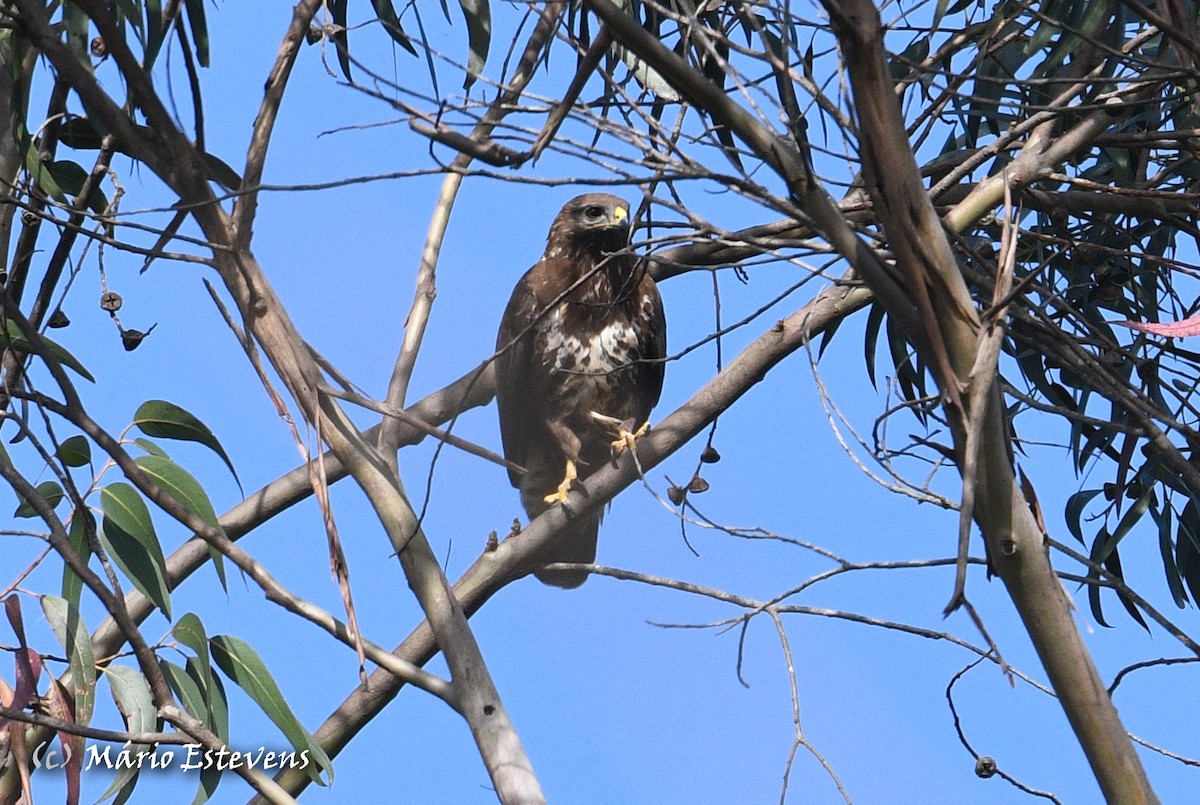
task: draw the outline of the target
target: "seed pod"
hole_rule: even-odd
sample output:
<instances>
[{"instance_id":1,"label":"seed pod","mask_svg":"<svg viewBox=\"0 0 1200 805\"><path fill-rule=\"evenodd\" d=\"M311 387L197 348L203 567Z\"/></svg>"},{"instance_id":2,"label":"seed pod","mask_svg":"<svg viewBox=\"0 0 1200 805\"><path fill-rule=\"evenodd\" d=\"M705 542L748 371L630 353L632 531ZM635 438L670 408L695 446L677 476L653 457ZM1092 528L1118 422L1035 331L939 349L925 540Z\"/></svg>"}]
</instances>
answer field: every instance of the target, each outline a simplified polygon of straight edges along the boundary
<instances>
[{"instance_id":1,"label":"seed pod","mask_svg":"<svg viewBox=\"0 0 1200 805\"><path fill-rule=\"evenodd\" d=\"M155 328L157 324L150 327L147 331L143 332L131 329L121 329L121 336L123 345L126 351L132 351L138 347L141 343Z\"/></svg>"},{"instance_id":2,"label":"seed pod","mask_svg":"<svg viewBox=\"0 0 1200 805\"><path fill-rule=\"evenodd\" d=\"M123 301L122 297L114 291L105 291L100 298L100 305L102 309L113 314L122 307Z\"/></svg>"}]
</instances>

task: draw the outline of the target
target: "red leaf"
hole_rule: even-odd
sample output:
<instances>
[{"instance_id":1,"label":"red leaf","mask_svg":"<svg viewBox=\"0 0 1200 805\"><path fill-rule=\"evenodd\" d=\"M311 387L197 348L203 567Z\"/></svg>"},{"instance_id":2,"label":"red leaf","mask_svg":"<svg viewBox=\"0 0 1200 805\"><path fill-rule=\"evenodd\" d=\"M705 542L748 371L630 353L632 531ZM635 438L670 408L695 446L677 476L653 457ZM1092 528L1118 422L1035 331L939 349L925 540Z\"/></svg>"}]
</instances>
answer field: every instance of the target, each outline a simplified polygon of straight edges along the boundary
<instances>
[{"instance_id":1,"label":"red leaf","mask_svg":"<svg viewBox=\"0 0 1200 805\"><path fill-rule=\"evenodd\" d=\"M23 647L26 645L26 638L23 626L23 622L19 599L17 595L13 594L4 599L4 603L7 617L17 638L19 645Z\"/></svg>"},{"instance_id":2,"label":"red leaf","mask_svg":"<svg viewBox=\"0 0 1200 805\"><path fill-rule=\"evenodd\" d=\"M24 648L14 652L16 671L16 688L11 707L18 709L23 709L36 697L36 685L42 669L42 659L34 649Z\"/></svg>"},{"instance_id":3,"label":"red leaf","mask_svg":"<svg viewBox=\"0 0 1200 805\"><path fill-rule=\"evenodd\" d=\"M1200 313L1184 320L1157 324L1140 322L1126 321L1114 322L1118 324L1142 332L1169 337L1183 337L1195 335L1200 335Z\"/></svg>"},{"instance_id":4,"label":"red leaf","mask_svg":"<svg viewBox=\"0 0 1200 805\"><path fill-rule=\"evenodd\" d=\"M65 772L67 791L66 805L78 805L80 800L82 764L84 749L84 738L78 735L57 731L65 760ZM76 723L73 697L56 678L49 687L48 700L50 715L72 724Z\"/></svg>"}]
</instances>

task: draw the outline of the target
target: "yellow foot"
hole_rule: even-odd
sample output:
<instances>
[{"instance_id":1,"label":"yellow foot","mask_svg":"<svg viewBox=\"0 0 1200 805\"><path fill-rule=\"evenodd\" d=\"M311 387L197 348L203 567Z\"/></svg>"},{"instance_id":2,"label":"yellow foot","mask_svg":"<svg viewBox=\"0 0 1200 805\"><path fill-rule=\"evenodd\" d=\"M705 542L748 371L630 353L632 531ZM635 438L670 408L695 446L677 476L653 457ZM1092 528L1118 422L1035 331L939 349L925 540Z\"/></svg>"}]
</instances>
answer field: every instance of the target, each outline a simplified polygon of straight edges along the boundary
<instances>
[{"instance_id":1,"label":"yellow foot","mask_svg":"<svg viewBox=\"0 0 1200 805\"><path fill-rule=\"evenodd\" d=\"M566 465L564 478L557 488L555 492L544 497L544 501L549 504L558 503L565 503L572 488L578 477L576 468L572 460L568 459Z\"/></svg>"},{"instance_id":2,"label":"yellow foot","mask_svg":"<svg viewBox=\"0 0 1200 805\"><path fill-rule=\"evenodd\" d=\"M643 437L648 431L650 427L648 420L640 426L636 431L632 432L623 427L617 428L618 438L610 443L615 457L619 455L627 449L631 450L635 449L637 439Z\"/></svg>"}]
</instances>

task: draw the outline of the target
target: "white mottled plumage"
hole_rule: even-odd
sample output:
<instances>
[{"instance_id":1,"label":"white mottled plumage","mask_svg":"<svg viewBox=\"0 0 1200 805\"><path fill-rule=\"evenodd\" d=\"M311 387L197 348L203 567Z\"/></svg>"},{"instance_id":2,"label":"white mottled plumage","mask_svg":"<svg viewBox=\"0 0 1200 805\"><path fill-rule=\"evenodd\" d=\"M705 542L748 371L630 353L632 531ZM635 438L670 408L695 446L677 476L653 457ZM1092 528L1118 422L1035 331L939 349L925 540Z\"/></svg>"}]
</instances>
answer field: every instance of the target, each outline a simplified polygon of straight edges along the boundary
<instances>
[{"instance_id":1,"label":"white mottled plumage","mask_svg":"<svg viewBox=\"0 0 1200 805\"><path fill-rule=\"evenodd\" d=\"M566 333L562 325L563 315L561 306L545 318L541 326L544 342L555 359L554 370L604 377L626 366L635 358L633 347L638 344L641 330L636 322L618 321L608 324L597 332L590 333L586 341L574 333Z\"/></svg>"},{"instance_id":2,"label":"white mottled plumage","mask_svg":"<svg viewBox=\"0 0 1200 805\"><path fill-rule=\"evenodd\" d=\"M510 482L520 490L522 504L531 519L557 502L564 502L576 479L586 478L612 459L614 439L645 422L662 389L666 342L662 300L643 263L628 251L629 208L622 199L606 194L588 194L571 200L554 219L543 257L518 281L506 309L497 338L496 389L505 458L524 469L509 470ZM574 516L551 549L539 558L540 563L595 561L600 511ZM588 577L584 570L534 570L540 580L561 587L576 587Z\"/></svg>"}]
</instances>

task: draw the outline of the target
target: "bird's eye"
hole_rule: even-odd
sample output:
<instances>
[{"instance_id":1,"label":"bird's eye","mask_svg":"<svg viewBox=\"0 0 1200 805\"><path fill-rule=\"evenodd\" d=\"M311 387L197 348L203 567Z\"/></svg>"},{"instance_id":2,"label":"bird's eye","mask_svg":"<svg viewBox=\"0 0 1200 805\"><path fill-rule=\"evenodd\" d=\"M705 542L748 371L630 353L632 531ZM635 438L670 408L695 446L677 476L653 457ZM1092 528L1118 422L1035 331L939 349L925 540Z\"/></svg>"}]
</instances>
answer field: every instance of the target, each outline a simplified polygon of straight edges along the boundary
<instances>
[{"instance_id":1,"label":"bird's eye","mask_svg":"<svg viewBox=\"0 0 1200 805\"><path fill-rule=\"evenodd\" d=\"M604 208L600 206L589 206L584 209L584 217L589 220L598 220L603 218L605 214Z\"/></svg>"}]
</instances>

